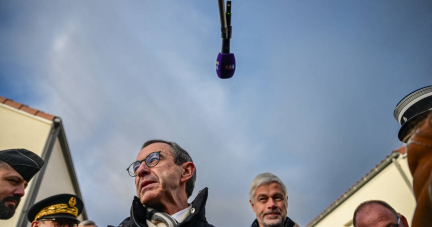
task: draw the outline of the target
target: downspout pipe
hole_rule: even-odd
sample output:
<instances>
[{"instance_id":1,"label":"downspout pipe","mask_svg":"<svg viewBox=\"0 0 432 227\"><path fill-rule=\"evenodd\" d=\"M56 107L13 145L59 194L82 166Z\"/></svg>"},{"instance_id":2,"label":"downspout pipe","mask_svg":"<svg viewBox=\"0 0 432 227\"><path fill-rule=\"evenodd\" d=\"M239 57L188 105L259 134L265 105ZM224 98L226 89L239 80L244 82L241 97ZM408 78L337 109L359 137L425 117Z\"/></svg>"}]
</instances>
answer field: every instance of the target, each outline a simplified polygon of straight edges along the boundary
<instances>
[{"instance_id":1,"label":"downspout pipe","mask_svg":"<svg viewBox=\"0 0 432 227\"><path fill-rule=\"evenodd\" d=\"M59 130L58 138L61 148L61 149L66 160L66 163L69 175L76 195L82 199L84 201L79 185L77 176L73 162L73 161L67 140L64 128L62 122L59 117L60 132ZM83 220L88 220L88 217L86 209L85 203L84 203L84 207L82 212L81 213Z\"/></svg>"},{"instance_id":2,"label":"downspout pipe","mask_svg":"<svg viewBox=\"0 0 432 227\"><path fill-rule=\"evenodd\" d=\"M405 182L412 193L415 199L415 193L414 195L413 187L411 182L408 178L407 176L398 162L397 158L393 158L392 160L394 165L395 165L397 169L401 175L404 181Z\"/></svg>"}]
</instances>

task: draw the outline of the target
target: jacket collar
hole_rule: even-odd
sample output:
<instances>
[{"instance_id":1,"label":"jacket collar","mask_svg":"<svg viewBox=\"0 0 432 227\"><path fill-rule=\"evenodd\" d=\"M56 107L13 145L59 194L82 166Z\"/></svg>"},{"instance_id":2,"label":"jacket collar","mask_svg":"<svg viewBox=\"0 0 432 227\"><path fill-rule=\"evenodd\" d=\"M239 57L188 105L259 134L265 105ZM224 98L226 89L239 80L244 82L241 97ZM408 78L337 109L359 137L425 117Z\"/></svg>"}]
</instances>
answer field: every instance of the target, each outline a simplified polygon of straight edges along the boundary
<instances>
[{"instance_id":1,"label":"jacket collar","mask_svg":"<svg viewBox=\"0 0 432 227\"><path fill-rule=\"evenodd\" d=\"M180 227L183 223L187 223L193 221L193 220L206 221L205 214L205 209L206 201L208 197L208 189L207 187L198 192L198 193L191 205L190 215L180 224ZM131 208L130 213L131 219L135 225L140 226L146 226L146 217L147 209L143 205L140 200L137 196L135 196Z\"/></svg>"},{"instance_id":2,"label":"jacket collar","mask_svg":"<svg viewBox=\"0 0 432 227\"><path fill-rule=\"evenodd\" d=\"M284 222L283 227L289 227L293 226L292 222L290 218L286 217L285 221ZM258 222L257 219L255 219L251 226L252 227L260 227Z\"/></svg>"}]
</instances>

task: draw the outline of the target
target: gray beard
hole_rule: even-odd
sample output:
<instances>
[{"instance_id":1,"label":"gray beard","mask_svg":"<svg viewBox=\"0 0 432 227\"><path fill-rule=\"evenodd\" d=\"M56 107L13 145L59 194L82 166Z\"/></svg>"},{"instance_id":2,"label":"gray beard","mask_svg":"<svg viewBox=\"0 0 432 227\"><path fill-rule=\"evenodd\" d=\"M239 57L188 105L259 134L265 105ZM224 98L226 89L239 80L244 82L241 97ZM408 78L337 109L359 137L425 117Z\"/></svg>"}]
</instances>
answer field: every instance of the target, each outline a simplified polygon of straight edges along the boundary
<instances>
[{"instance_id":1,"label":"gray beard","mask_svg":"<svg viewBox=\"0 0 432 227\"><path fill-rule=\"evenodd\" d=\"M283 227L284 223L284 219L282 218L280 218L277 223L265 223L267 222L260 223L264 226L262 227Z\"/></svg>"}]
</instances>

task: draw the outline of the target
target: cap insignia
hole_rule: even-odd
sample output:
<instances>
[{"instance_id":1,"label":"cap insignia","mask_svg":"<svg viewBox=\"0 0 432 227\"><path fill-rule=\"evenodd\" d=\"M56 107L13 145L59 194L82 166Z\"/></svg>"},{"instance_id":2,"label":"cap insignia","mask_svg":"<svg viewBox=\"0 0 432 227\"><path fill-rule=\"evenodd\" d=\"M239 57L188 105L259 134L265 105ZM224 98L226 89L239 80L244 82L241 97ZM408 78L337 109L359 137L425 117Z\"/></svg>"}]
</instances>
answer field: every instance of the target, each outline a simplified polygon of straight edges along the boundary
<instances>
[{"instance_id":1,"label":"cap insignia","mask_svg":"<svg viewBox=\"0 0 432 227\"><path fill-rule=\"evenodd\" d=\"M76 200L73 196L69 201L69 203L67 204L57 204L49 206L44 208L36 215L34 220L37 220L45 216L55 214L64 213L73 215L76 219L78 216L78 209L76 206L75 208Z\"/></svg>"},{"instance_id":2,"label":"cap insignia","mask_svg":"<svg viewBox=\"0 0 432 227\"><path fill-rule=\"evenodd\" d=\"M69 205L69 207L74 207L76 204L76 198L75 197L71 197L68 203Z\"/></svg>"}]
</instances>

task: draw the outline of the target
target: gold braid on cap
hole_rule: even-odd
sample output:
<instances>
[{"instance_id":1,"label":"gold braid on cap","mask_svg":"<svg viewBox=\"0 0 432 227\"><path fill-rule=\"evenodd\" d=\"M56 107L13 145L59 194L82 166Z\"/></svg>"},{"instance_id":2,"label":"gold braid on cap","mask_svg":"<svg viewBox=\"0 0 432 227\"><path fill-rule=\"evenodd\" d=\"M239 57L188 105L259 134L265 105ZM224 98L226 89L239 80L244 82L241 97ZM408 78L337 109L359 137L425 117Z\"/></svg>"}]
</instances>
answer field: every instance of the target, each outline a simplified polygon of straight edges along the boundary
<instances>
[{"instance_id":1,"label":"gold braid on cap","mask_svg":"<svg viewBox=\"0 0 432 227\"><path fill-rule=\"evenodd\" d=\"M34 220L36 220L41 218L44 216L61 213L65 213L73 215L76 219L78 216L78 208L75 207L76 203L76 199L75 197L71 197L71 198L68 203L69 204L57 204L49 206L44 208L36 215Z\"/></svg>"}]
</instances>

